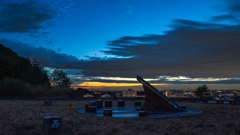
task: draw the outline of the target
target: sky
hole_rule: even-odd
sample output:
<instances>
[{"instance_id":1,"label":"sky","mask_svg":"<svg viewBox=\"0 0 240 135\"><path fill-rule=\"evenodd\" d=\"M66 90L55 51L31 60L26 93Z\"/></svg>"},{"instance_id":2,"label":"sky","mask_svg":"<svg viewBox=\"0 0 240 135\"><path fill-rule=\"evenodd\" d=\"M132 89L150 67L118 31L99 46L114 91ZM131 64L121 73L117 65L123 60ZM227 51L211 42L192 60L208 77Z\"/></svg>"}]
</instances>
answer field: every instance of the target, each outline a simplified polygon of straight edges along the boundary
<instances>
[{"instance_id":1,"label":"sky","mask_svg":"<svg viewBox=\"0 0 240 135\"><path fill-rule=\"evenodd\" d=\"M240 89L240 0L234 0L134 0L27 0L0 0L0 43L6 47L10 48L20 56L28 58L31 60L36 59L51 73L54 68L58 67L64 70L73 82L72 86L90 89L116 89L141 88L141 84L135 79L138 75L145 79L152 84L158 89L190 89L206 83L212 89L230 89L235 88Z\"/></svg>"}]
</instances>

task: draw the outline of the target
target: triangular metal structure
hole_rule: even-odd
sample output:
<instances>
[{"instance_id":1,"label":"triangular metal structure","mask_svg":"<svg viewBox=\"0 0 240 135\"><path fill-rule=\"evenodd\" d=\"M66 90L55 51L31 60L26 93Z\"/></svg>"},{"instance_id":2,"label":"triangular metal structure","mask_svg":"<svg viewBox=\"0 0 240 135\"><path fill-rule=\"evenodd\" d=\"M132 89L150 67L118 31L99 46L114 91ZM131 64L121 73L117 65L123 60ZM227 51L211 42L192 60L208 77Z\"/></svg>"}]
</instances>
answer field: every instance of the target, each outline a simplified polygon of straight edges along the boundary
<instances>
[{"instance_id":1,"label":"triangular metal structure","mask_svg":"<svg viewBox=\"0 0 240 135\"><path fill-rule=\"evenodd\" d=\"M141 106L141 110L148 110L165 111L182 112L186 112L186 110L181 107L176 103L169 98L167 97L147 82L139 76L137 76L137 80L141 83L142 83L145 93L145 100L142 107Z\"/></svg>"}]
</instances>

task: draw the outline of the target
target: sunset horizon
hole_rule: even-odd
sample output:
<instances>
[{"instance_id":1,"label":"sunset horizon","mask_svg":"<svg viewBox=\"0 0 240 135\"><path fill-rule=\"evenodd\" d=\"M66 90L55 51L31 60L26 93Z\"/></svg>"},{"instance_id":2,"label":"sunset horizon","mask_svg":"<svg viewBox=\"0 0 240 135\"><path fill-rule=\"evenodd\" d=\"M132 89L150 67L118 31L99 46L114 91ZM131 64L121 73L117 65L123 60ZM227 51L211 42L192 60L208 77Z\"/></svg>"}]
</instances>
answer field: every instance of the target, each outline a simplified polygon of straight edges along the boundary
<instances>
[{"instance_id":1,"label":"sunset horizon","mask_svg":"<svg viewBox=\"0 0 240 135\"><path fill-rule=\"evenodd\" d=\"M239 56L240 44L240 18L239 1L235 0L190 1L186 0L180 1L169 1L165 0L157 1L153 0L147 1L146 0L134 1L118 0L114 1L108 0L100 1L64 0L60 1L54 0L30 0L8 0L1 2L0 15L0 43L5 47L9 48L22 57L29 58L32 63L35 58L50 75L57 67L64 70L72 82L72 87L79 87L91 89L114 89L141 88L141 84L136 80L136 76L140 76L150 83L158 89L192 89L196 88L200 85L206 84L211 89L240 89L240 61Z\"/></svg>"}]
</instances>

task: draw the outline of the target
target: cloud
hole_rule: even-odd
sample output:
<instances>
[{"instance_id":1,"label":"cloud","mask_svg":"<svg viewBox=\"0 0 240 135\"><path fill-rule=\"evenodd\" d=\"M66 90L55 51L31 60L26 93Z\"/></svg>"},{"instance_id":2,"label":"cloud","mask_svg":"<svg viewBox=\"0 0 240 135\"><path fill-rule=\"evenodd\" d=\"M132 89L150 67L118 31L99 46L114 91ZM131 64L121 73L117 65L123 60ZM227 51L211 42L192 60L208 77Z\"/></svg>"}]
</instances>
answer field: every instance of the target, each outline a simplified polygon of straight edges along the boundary
<instances>
[{"instance_id":1,"label":"cloud","mask_svg":"<svg viewBox=\"0 0 240 135\"><path fill-rule=\"evenodd\" d=\"M53 44L55 42L48 40L46 40L47 44ZM59 52L59 51L58 50L58 52Z\"/></svg>"},{"instance_id":2,"label":"cloud","mask_svg":"<svg viewBox=\"0 0 240 135\"><path fill-rule=\"evenodd\" d=\"M82 76L71 74L73 79L83 82L87 81L92 82L130 82L132 83L136 81L128 80L115 80L107 77L117 77L134 78L139 75L145 78L154 78L166 75L172 77L162 77L153 83L182 84L201 84L205 83L210 84L234 84L239 83L239 79L233 77L240 77L240 55L239 53L240 49L239 45L240 41L240 26L238 25L231 26L223 25L216 27L212 24L182 20L175 20L173 30L165 32L165 35L148 35L136 37L126 36L109 42L108 47L110 51L103 51L104 53L119 56L128 57L130 58L110 58L108 59L94 58L90 61L80 61L74 56L58 53L52 50L41 47L37 48L29 45L14 41L3 39L0 40L2 44L10 48L21 56L39 59L38 60L45 66L52 67L58 67L66 69L76 69L81 71ZM179 80L179 76L184 76L189 80ZM101 76L106 78L101 78Z\"/></svg>"},{"instance_id":3,"label":"cloud","mask_svg":"<svg viewBox=\"0 0 240 135\"><path fill-rule=\"evenodd\" d=\"M95 60L86 62L84 65L81 65L82 72L89 82L117 82L122 83L126 82L133 83L136 81L132 80L116 79L117 77L134 78L138 75L142 76L144 78L157 78L157 80L150 80L151 83L180 84L230 84L239 84L240 71L238 70L240 67L240 45L240 26L238 10L240 6L235 6L240 3L236 0L232 0L226 8L227 9L227 13L211 17L211 20L201 21L178 19L174 19L170 26L173 30L165 31L163 35L155 35L153 34L135 37L131 36L125 36L118 39L108 42L107 51L103 51L105 54L125 57L123 58L114 58L106 60ZM170 76L169 78L163 77L158 79L158 76L165 76L163 75ZM182 76L188 79L182 79L184 80L178 79ZM75 68L77 68L79 64L75 63ZM113 76L115 79L111 79Z\"/></svg>"},{"instance_id":4,"label":"cloud","mask_svg":"<svg viewBox=\"0 0 240 135\"><path fill-rule=\"evenodd\" d=\"M129 77L135 77L138 75L145 77L154 77L163 75L176 76L187 76L192 78L207 77L218 77L222 78L229 77L240 77L240 71L238 70L240 67L240 53L239 55L240 47L240 27L237 15L224 14L212 17L213 22L209 21L204 22L180 19L174 19L170 26L173 30L165 31L164 35L146 35L137 37L127 36L122 37L116 40L110 41L107 47L108 51L103 51L105 54L126 57L124 58L114 58L107 60L95 60L87 62L81 68L85 76ZM221 21L231 21L236 23L230 23L222 24ZM75 63L75 68L77 68L79 64ZM232 82L232 80L228 81L224 82ZM223 82L222 80L217 82Z\"/></svg>"},{"instance_id":5,"label":"cloud","mask_svg":"<svg viewBox=\"0 0 240 135\"><path fill-rule=\"evenodd\" d=\"M191 78L184 76L173 77L171 76L158 76L160 77L152 78L144 78L145 80L151 83L158 84L223 84L221 83L228 84L239 84L240 82L240 78L210 78L212 77L204 78ZM84 80L90 82L102 82L119 83L136 83L138 82L136 78L131 78L113 77L77 77L78 79L83 81Z\"/></svg>"},{"instance_id":6,"label":"cloud","mask_svg":"<svg viewBox=\"0 0 240 135\"><path fill-rule=\"evenodd\" d=\"M233 21L238 19L238 15L222 14L217 16L212 16L212 21L203 22L191 20L178 19L174 19L170 26L172 30L167 31L162 35L156 35L152 34L135 37L131 36L124 36L118 39L108 42L107 51L101 51L107 54L117 56L116 58L103 59L99 57L89 57L90 61L79 60L74 56L58 53L52 50L41 47L37 48L30 45L4 39L0 40L3 45L9 47L20 55L25 57L36 58L45 66L52 67L59 67L65 69L73 69L72 78L75 80L83 82L87 81L92 82L129 82L133 83L137 81L127 80L104 79L100 77L117 77L134 78L138 75L144 78L156 78L160 76L171 76L170 79L165 77L158 79L154 83L187 84L202 84L206 83L215 84L238 84L240 75L240 45L240 22L224 24L218 22L229 20ZM231 8L227 11L237 12L235 8ZM183 80L179 79L180 75L189 79ZM74 76L74 71L78 72L78 75ZM82 76L78 77L80 73Z\"/></svg>"},{"instance_id":7,"label":"cloud","mask_svg":"<svg viewBox=\"0 0 240 135\"><path fill-rule=\"evenodd\" d=\"M212 29L221 28L227 27L226 25L222 24L211 23L207 23L195 21L190 20L178 19L174 19L173 22L174 24L168 26L170 26L174 28L180 28L180 26L185 27L183 26L188 27L196 28L205 29L209 29L214 28Z\"/></svg>"},{"instance_id":8,"label":"cloud","mask_svg":"<svg viewBox=\"0 0 240 135\"><path fill-rule=\"evenodd\" d=\"M217 6L222 8L218 8L223 10L220 11L224 11L224 14L222 14L215 16L212 17L212 21L214 21L216 23L226 22L227 24L232 23L239 23L240 21L239 14L240 16L240 1L238 0L223 0L223 5L219 6L221 5Z\"/></svg>"},{"instance_id":9,"label":"cloud","mask_svg":"<svg viewBox=\"0 0 240 135\"><path fill-rule=\"evenodd\" d=\"M217 22L222 21L226 21L235 22L239 22L239 19L236 17L232 15L228 14L225 14L221 15L212 17L212 20Z\"/></svg>"},{"instance_id":10,"label":"cloud","mask_svg":"<svg viewBox=\"0 0 240 135\"><path fill-rule=\"evenodd\" d=\"M194 21L182 20L174 20L174 29L170 31L165 32L165 35L148 35L141 37L123 37L117 40L109 42L109 51L104 51L105 53L113 55L130 56L134 56L133 58L127 59L120 59L112 61L98 63L99 71L101 68L101 73L104 74L110 75L110 73L115 74L115 73L125 75L134 75L152 76L165 75L178 76L182 75L204 77L208 76L213 77L225 77L240 76L240 72L238 70L240 67L239 42L240 44L240 29L239 25L231 26L224 25L203 23ZM97 71L98 69L93 70L89 69L88 70L87 74L91 74L90 71ZM109 70L108 67L112 67L112 70Z\"/></svg>"},{"instance_id":11,"label":"cloud","mask_svg":"<svg viewBox=\"0 0 240 135\"><path fill-rule=\"evenodd\" d=\"M231 13L240 13L240 1L238 0L228 0L226 1L228 5L226 9L226 11L229 11Z\"/></svg>"},{"instance_id":12,"label":"cloud","mask_svg":"<svg viewBox=\"0 0 240 135\"><path fill-rule=\"evenodd\" d=\"M1 4L3 8L0 12L0 32L3 33L35 33L39 31L37 30L45 29L45 28L50 26L51 23L49 22L48 21L54 18L56 15L55 11L52 9L47 5L41 5L36 2L36 1L27 1L29 2L17 3L11 3L9 2Z\"/></svg>"},{"instance_id":13,"label":"cloud","mask_svg":"<svg viewBox=\"0 0 240 135\"><path fill-rule=\"evenodd\" d=\"M40 36L41 35L33 34L26 34L31 38L39 38Z\"/></svg>"},{"instance_id":14,"label":"cloud","mask_svg":"<svg viewBox=\"0 0 240 135\"><path fill-rule=\"evenodd\" d=\"M160 77L150 78L144 78L146 81L152 84L172 85L187 84L217 84L239 84L240 82L240 78L210 78L212 77L204 78L191 78L184 76L173 77L171 76L158 76ZM134 84L138 84L136 77L132 78L114 77L100 77L102 76L94 77L85 77L81 75L81 71L79 70L73 70L72 75L69 75L69 77L73 80L75 80L74 85L78 85L82 83L87 82L93 84L97 82L110 83L118 83L125 84L129 83ZM73 75L74 73L75 72L79 75Z\"/></svg>"},{"instance_id":15,"label":"cloud","mask_svg":"<svg viewBox=\"0 0 240 135\"><path fill-rule=\"evenodd\" d=\"M44 66L47 67L55 67L53 68L60 67L61 69L61 64L64 63L69 62L73 62L80 61L75 56L58 53L53 50L44 48L42 47L36 48L38 47L31 46L28 44L24 44L18 41L14 41L5 39L1 39L0 42L3 45L10 48L20 56L27 58L28 57L31 59L29 60L36 59Z\"/></svg>"},{"instance_id":16,"label":"cloud","mask_svg":"<svg viewBox=\"0 0 240 135\"><path fill-rule=\"evenodd\" d=\"M42 32L42 34L50 34L50 32Z\"/></svg>"},{"instance_id":17,"label":"cloud","mask_svg":"<svg viewBox=\"0 0 240 135\"><path fill-rule=\"evenodd\" d=\"M199 81L178 81L180 80L171 81L164 79L158 80L158 83L184 84L201 84L205 83L218 84L222 83L231 84L239 83L239 80L234 79L222 80L216 80L212 81L208 80L202 81L205 78L225 78L240 77L240 55L239 53L240 49L239 45L240 41L240 25L222 25L216 24L216 28L213 24L184 20L175 20L173 30L165 32L165 35L148 35L137 37L126 36L108 43L109 51L102 51L107 54L121 56L131 58L120 58L100 59L102 60L94 59L92 61L78 62L71 62L60 64L65 68L82 69L82 74L86 77L92 77L90 81L111 82L126 82L122 80L104 79L97 78L97 76L112 77L119 77L134 78L139 75L145 78L154 78L157 76L161 76L165 75L174 77L185 76L193 79L204 78Z\"/></svg>"}]
</instances>

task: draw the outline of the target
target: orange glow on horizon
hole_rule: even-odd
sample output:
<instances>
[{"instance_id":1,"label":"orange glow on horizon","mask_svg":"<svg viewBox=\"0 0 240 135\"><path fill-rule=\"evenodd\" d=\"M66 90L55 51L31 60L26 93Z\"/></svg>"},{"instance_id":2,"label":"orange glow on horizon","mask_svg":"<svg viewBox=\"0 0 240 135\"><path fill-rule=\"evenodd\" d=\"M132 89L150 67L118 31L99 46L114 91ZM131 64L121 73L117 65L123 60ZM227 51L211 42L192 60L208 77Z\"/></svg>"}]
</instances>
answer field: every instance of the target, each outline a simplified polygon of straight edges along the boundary
<instances>
[{"instance_id":1,"label":"orange glow on horizon","mask_svg":"<svg viewBox=\"0 0 240 135\"><path fill-rule=\"evenodd\" d=\"M111 83L97 82L86 82L76 85L79 87L117 87L132 86L140 86L143 84L139 83ZM150 84L153 85L157 85L155 86L164 85L170 85L168 84Z\"/></svg>"},{"instance_id":2,"label":"orange glow on horizon","mask_svg":"<svg viewBox=\"0 0 240 135\"><path fill-rule=\"evenodd\" d=\"M90 87L78 86L73 86L74 89L80 88L87 89L103 89L105 87Z\"/></svg>"}]
</instances>

